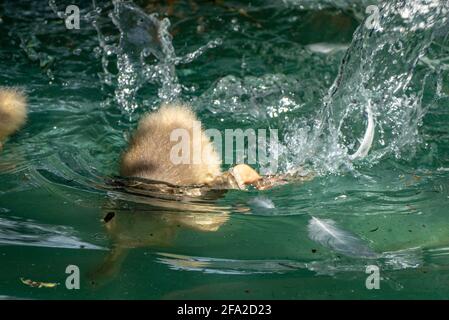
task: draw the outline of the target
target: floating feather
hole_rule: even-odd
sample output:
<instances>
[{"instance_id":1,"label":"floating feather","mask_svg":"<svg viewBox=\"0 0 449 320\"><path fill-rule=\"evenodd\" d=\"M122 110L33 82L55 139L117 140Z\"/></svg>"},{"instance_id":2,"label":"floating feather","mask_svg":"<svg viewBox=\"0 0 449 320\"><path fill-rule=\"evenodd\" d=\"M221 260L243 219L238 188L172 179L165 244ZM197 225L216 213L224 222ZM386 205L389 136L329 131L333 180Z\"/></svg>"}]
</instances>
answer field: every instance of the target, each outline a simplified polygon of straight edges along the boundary
<instances>
[{"instance_id":1,"label":"floating feather","mask_svg":"<svg viewBox=\"0 0 449 320\"><path fill-rule=\"evenodd\" d=\"M272 200L266 197L255 197L249 201L249 204L253 205L253 206L265 209L271 209L275 208L275 206Z\"/></svg>"},{"instance_id":2,"label":"floating feather","mask_svg":"<svg viewBox=\"0 0 449 320\"><path fill-rule=\"evenodd\" d=\"M329 219L323 220L313 217L312 217L308 225L309 237L314 241L322 245L347 256L366 258L376 258L377 254L369 248L369 247L363 240L348 232L337 227L335 222Z\"/></svg>"}]
</instances>

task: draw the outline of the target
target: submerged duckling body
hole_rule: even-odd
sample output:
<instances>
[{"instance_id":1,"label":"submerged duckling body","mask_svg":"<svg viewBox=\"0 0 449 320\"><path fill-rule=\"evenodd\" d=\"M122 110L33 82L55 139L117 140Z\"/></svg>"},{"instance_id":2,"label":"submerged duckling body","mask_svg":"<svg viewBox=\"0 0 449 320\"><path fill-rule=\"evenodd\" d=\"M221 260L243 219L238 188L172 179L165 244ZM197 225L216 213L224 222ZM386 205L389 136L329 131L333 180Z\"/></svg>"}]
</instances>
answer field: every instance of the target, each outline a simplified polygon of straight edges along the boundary
<instances>
[{"instance_id":1,"label":"submerged duckling body","mask_svg":"<svg viewBox=\"0 0 449 320\"><path fill-rule=\"evenodd\" d=\"M0 88L0 150L5 139L17 131L25 124L27 115L26 98L24 94L20 91L16 89L12 88Z\"/></svg>"}]
</instances>

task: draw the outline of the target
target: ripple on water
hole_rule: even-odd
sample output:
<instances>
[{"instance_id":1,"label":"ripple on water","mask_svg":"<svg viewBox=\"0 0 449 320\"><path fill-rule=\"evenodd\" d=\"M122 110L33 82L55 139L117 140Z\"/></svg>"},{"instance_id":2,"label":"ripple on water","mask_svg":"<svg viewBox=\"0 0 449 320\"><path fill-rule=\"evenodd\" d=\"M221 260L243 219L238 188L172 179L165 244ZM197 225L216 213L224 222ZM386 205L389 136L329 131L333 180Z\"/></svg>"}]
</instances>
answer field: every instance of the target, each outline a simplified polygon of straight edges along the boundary
<instances>
[{"instance_id":1,"label":"ripple on water","mask_svg":"<svg viewBox=\"0 0 449 320\"><path fill-rule=\"evenodd\" d=\"M43 247L58 248L77 249L82 248L94 250L105 250L104 248L84 241L75 235L77 232L72 227L53 225L49 225L41 224L31 220L26 220L15 217L9 217L7 218L0 218L0 245L30 246Z\"/></svg>"}]
</instances>

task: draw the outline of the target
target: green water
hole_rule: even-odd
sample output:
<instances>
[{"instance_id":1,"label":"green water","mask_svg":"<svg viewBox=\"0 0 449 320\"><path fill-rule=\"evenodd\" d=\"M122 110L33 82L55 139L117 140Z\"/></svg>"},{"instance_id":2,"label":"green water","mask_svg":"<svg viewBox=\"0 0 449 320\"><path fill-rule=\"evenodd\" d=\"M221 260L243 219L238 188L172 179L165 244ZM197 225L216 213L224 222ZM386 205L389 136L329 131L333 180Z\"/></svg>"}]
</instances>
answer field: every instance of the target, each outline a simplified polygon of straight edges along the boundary
<instances>
[{"instance_id":1,"label":"green water","mask_svg":"<svg viewBox=\"0 0 449 320\"><path fill-rule=\"evenodd\" d=\"M29 119L25 128L9 139L0 157L0 297L4 298L61 299L193 299L200 298L271 299L404 298L445 299L449 297L449 123L449 31L447 2L412 1L380 3L382 31L373 32L364 27L365 7L377 1L254 1L249 5L243 2L177 1L169 17L170 25L159 24L159 34L168 36L162 41L148 41L154 29L143 12L104 1L77 1L82 16L80 30L67 30L47 1L9 1L0 3L0 85L22 87L29 97ZM201 199L179 202L133 195L111 187L106 181L117 174L119 157L140 116L167 100L189 101L207 128L277 128L281 139L279 173L300 166L317 173L315 179L304 184L294 183L267 191L231 191L218 200ZM312 217L332 220L338 228L352 234L376 255L367 258L356 250L348 256L329 244L314 241L307 230ZM366 101L372 102L376 116L376 131L373 147L367 158L352 163L347 156L355 151L366 127ZM65 289L66 266L77 265L82 273L80 290ZM365 285L367 265L380 267L380 289L368 290ZM148 14L159 11L159 20L167 14L167 7L156 2L135 1ZM19 278L59 283L56 288L29 288ZM60 12L73 1L49 1ZM108 227L101 219L109 212L116 213Z\"/></svg>"}]
</instances>

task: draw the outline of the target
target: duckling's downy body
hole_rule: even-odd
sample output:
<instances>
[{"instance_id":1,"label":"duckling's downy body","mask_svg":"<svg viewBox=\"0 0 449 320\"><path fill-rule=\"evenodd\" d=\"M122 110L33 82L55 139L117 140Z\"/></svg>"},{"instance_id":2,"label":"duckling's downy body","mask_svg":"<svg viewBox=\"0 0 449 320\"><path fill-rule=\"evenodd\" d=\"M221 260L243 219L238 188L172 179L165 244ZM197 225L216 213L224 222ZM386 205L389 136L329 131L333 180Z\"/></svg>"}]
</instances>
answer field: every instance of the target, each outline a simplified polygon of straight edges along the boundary
<instances>
[{"instance_id":1,"label":"duckling's downy body","mask_svg":"<svg viewBox=\"0 0 449 320\"><path fill-rule=\"evenodd\" d=\"M120 172L122 176L135 177L167 182L176 185L195 185L212 183L214 179L221 175L221 161L211 142L202 129L200 123L190 107L178 104L168 104L163 106L156 112L148 114L141 119L137 128L129 143L129 147L122 157ZM175 130L182 130L187 133L189 137L190 159L189 163L175 163L172 158L174 148L181 142L170 137ZM199 161L192 161L195 153L200 153ZM193 132L198 128L200 132Z\"/></svg>"},{"instance_id":2,"label":"duckling's downy body","mask_svg":"<svg viewBox=\"0 0 449 320\"><path fill-rule=\"evenodd\" d=\"M10 88L0 88L0 149L2 146L2 144L6 138L13 134L18 130L25 124L27 115L26 102L26 98L24 94L20 91L16 89Z\"/></svg>"}]
</instances>

